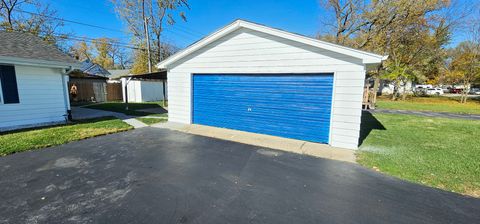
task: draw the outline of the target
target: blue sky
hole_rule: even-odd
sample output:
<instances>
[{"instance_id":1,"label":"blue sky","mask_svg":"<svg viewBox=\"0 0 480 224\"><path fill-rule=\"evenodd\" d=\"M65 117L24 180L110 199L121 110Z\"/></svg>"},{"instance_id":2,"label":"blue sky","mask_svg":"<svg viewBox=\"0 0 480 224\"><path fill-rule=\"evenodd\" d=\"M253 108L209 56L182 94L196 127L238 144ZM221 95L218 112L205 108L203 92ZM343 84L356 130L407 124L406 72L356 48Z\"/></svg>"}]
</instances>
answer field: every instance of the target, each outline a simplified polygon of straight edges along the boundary
<instances>
[{"instance_id":1,"label":"blue sky","mask_svg":"<svg viewBox=\"0 0 480 224\"><path fill-rule=\"evenodd\" d=\"M189 0L190 10L186 10L187 22L179 20L177 24L172 27L168 27L164 33L164 39L182 48L188 45L206 35L237 19L244 19L308 36L312 36L326 29L322 24L322 17L327 16L327 12L319 6L319 0L302 0L298 1L292 0L216 0L212 1L204 0ZM79 21L90 24L106 27L117 30L125 30L121 20L116 17L111 1L105 0L85 0L81 1L63 0L44 0L42 1L50 3L51 7L57 10L60 17L70 20ZM65 23L64 30L73 33L78 36L84 36L92 38L103 37L117 38L122 40L122 42L129 42L129 37L126 33L105 30L84 26L69 23ZM463 35L459 32L455 32L452 45L461 41Z\"/></svg>"}]
</instances>

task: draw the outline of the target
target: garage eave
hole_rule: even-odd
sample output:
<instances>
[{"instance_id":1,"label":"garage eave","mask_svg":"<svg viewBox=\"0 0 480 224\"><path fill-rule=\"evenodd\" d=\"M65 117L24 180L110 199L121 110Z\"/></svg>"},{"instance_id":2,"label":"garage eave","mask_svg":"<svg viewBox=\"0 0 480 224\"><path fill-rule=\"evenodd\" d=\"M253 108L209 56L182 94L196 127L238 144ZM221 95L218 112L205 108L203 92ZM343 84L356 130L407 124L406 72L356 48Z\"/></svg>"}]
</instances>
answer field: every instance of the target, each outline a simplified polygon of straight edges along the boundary
<instances>
[{"instance_id":1,"label":"garage eave","mask_svg":"<svg viewBox=\"0 0 480 224\"><path fill-rule=\"evenodd\" d=\"M250 22L242 20L236 20L236 21L209 35L170 57L156 65L158 69L168 69L169 65L170 65L196 51L225 36L232 32L241 28L245 28L279 37L298 42L323 49L335 52L356 58L361 59L364 64L378 64L385 60L389 56L385 56L372 53L343 46L327 42L293 33L273 28Z\"/></svg>"}]
</instances>

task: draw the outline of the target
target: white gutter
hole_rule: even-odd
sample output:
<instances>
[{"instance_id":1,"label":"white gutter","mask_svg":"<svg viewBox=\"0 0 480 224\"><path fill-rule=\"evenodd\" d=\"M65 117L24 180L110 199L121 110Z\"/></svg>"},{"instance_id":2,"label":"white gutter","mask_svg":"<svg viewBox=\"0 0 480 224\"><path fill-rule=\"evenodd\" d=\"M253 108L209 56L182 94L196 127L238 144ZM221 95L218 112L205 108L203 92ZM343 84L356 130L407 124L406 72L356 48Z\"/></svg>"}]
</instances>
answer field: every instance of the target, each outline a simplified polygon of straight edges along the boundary
<instances>
[{"instance_id":1,"label":"white gutter","mask_svg":"<svg viewBox=\"0 0 480 224\"><path fill-rule=\"evenodd\" d=\"M30 66L44 67L53 68L69 69L69 70L73 69L77 69L81 67L79 63L71 63L54 61L40 60L36 59L32 59L13 57L0 56L0 63L5 64L23 65Z\"/></svg>"}]
</instances>

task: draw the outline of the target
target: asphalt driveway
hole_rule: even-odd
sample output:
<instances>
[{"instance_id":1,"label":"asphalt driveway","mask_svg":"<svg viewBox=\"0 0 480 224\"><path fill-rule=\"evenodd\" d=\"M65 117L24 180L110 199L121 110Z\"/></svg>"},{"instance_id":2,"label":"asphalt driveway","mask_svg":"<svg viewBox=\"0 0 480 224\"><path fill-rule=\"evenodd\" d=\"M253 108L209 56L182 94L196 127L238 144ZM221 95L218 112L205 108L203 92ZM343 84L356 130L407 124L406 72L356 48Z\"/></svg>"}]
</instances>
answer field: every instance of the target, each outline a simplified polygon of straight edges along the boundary
<instances>
[{"instance_id":1,"label":"asphalt driveway","mask_svg":"<svg viewBox=\"0 0 480 224\"><path fill-rule=\"evenodd\" d=\"M156 128L144 128L136 130L89 139L47 149L16 154L0 158L0 223L480 223L480 200L406 182L371 171L354 164L340 162L288 153L252 146Z\"/></svg>"}]
</instances>

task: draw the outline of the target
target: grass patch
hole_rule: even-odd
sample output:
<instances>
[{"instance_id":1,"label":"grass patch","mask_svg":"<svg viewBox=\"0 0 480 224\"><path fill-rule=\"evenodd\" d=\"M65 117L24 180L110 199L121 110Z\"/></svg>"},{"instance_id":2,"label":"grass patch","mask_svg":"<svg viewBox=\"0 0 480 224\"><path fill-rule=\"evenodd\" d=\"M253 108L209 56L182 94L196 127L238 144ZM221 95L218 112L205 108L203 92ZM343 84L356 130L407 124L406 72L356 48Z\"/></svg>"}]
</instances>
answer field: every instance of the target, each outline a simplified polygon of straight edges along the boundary
<instances>
[{"instance_id":1,"label":"grass patch","mask_svg":"<svg viewBox=\"0 0 480 224\"><path fill-rule=\"evenodd\" d=\"M395 101L390 100L382 97L377 100L377 108L382 109L410 110L417 111L422 111L445 112L463 114L480 114L480 100L476 99L468 99L467 103L463 104L459 103L457 99L445 97L415 97L409 98L404 101L399 100Z\"/></svg>"},{"instance_id":2,"label":"grass patch","mask_svg":"<svg viewBox=\"0 0 480 224\"><path fill-rule=\"evenodd\" d=\"M357 155L357 160L360 164L403 179L431 186L480 198L480 146L478 137L480 132L480 121L443 118L431 118L409 115L385 114L377 114L362 117L362 136L367 136L363 142Z\"/></svg>"},{"instance_id":3,"label":"grass patch","mask_svg":"<svg viewBox=\"0 0 480 224\"><path fill-rule=\"evenodd\" d=\"M145 116L153 114L148 112L137 111L137 110L155 108L162 108L163 102L160 101L156 102L134 103L128 103L129 110L126 110L126 104L122 102L111 102L92 105L84 106L87 108L103 110L115 112L123 113L127 115L138 116Z\"/></svg>"},{"instance_id":4,"label":"grass patch","mask_svg":"<svg viewBox=\"0 0 480 224\"><path fill-rule=\"evenodd\" d=\"M164 122L168 121L168 115L166 114L152 114L154 115L150 115L147 117L137 117L136 119L148 125L156 124L157 123Z\"/></svg>"},{"instance_id":5,"label":"grass patch","mask_svg":"<svg viewBox=\"0 0 480 224\"><path fill-rule=\"evenodd\" d=\"M156 124L157 123L165 122L169 119L165 117L165 118L160 117L158 118L143 118L139 117L141 118L135 118L137 119L144 123L148 125Z\"/></svg>"},{"instance_id":6,"label":"grass patch","mask_svg":"<svg viewBox=\"0 0 480 224\"><path fill-rule=\"evenodd\" d=\"M55 126L24 130L13 131L11 132L0 133L0 156L4 156L10 154L29 150L42 148L64 144L69 142L107 134L119 132L131 129L133 128L131 126L116 118L102 118L98 119L94 119L78 121L72 124Z\"/></svg>"}]
</instances>

